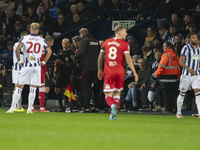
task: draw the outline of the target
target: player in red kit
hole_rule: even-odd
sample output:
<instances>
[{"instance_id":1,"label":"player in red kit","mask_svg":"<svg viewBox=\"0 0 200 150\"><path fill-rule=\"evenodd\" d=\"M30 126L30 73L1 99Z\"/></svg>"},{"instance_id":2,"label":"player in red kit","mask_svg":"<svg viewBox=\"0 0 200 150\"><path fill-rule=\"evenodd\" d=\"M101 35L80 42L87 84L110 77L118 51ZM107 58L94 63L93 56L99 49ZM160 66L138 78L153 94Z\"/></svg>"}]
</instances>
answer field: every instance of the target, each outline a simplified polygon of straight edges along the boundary
<instances>
[{"instance_id":1,"label":"player in red kit","mask_svg":"<svg viewBox=\"0 0 200 150\"><path fill-rule=\"evenodd\" d=\"M98 77L101 81L104 75L104 89L105 97L107 104L111 107L111 111L110 120L115 120L116 118L116 112L119 106L120 102L120 93L123 89L124 83L124 73L125 75L124 66L124 55L128 65L133 72L133 74L135 78L135 82L139 81L138 80L138 76L135 70L132 60L130 56L130 50L128 42L125 41L127 35L126 28L122 26L117 26L115 29L115 37L113 38L107 39L104 43L102 47L102 49L99 55L98 62ZM103 74L102 68L104 56L105 56L104 70Z\"/></svg>"}]
</instances>

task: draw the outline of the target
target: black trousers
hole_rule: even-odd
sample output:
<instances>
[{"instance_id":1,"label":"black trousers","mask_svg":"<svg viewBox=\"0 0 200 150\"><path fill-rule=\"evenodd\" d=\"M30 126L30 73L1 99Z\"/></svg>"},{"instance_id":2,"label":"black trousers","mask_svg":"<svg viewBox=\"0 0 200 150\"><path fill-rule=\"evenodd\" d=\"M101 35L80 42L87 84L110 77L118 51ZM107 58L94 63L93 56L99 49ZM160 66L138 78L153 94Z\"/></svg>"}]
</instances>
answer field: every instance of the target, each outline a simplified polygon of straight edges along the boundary
<instances>
[{"instance_id":1,"label":"black trousers","mask_svg":"<svg viewBox=\"0 0 200 150\"><path fill-rule=\"evenodd\" d=\"M96 84L97 78L97 73L98 72L94 71L83 70L81 76L80 84L81 96L81 105L84 109L88 109L89 107L90 99L93 91L92 90L92 84L94 88L95 87L94 84ZM95 95L96 95L96 93L94 93ZM95 96L93 96L95 97L97 96Z\"/></svg>"},{"instance_id":2,"label":"black trousers","mask_svg":"<svg viewBox=\"0 0 200 150\"><path fill-rule=\"evenodd\" d=\"M163 97L165 105L166 112L167 111L174 111L172 110L176 109L176 100L178 93L178 82L174 82L170 83L163 83Z\"/></svg>"}]
</instances>

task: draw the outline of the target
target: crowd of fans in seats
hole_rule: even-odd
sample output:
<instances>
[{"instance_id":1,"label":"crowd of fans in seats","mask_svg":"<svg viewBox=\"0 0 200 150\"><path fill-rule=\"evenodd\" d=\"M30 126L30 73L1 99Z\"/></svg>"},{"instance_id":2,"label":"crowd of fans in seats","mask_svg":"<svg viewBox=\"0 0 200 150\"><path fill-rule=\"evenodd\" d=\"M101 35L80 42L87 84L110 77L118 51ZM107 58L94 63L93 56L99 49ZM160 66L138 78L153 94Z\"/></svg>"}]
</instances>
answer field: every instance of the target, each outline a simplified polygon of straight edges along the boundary
<instances>
[{"instance_id":1,"label":"crowd of fans in seats","mask_svg":"<svg viewBox=\"0 0 200 150\"><path fill-rule=\"evenodd\" d=\"M200 5L199 1L182 1L164 0L154 11L152 17L153 20L151 25L147 27L146 32L147 36L144 40L144 45L139 45L137 41L136 36L128 35L127 40L130 46L130 52L132 56L135 67L138 73L139 79L138 84L132 83L134 81L131 75L131 72L127 66L126 75L124 89L124 108L132 110L146 110L161 111L165 112L165 104L162 97L163 95L162 88L159 84L159 82L153 83L150 77L155 70L156 70L162 54L163 52L163 47L162 45L164 41L170 41L174 46L174 51L179 58L181 51L185 44L190 44L189 33L197 32L200 36L200 25L198 20ZM148 91L150 91L152 87L156 87L155 97L154 98L155 102L153 105L148 95ZM176 97L174 97L174 101L176 101ZM177 90L177 97L178 95L178 88ZM148 69L151 68L151 71Z\"/></svg>"},{"instance_id":2,"label":"crowd of fans in seats","mask_svg":"<svg viewBox=\"0 0 200 150\"><path fill-rule=\"evenodd\" d=\"M36 0L0 0L0 64L4 65L8 69L12 69L12 45L19 40L21 32L26 30L29 31L30 25L33 22L37 22L40 24L40 28L43 32L44 36L49 35L53 36L54 38L58 37L65 32L69 31L95 18L107 20L122 19L132 19L141 20L152 19L152 25L146 29L146 37L143 45L139 44L137 37L130 34L128 35L127 40L130 46L130 52L137 70L143 75L143 70L148 71L151 67L151 71L148 72L150 76L157 66L162 53L162 43L166 40L173 43L175 52L179 57L183 46L189 43L189 39L187 35L192 32L200 33L200 22L199 18L200 14L200 2L197 0L140 0ZM131 10L135 11L146 10L152 13L137 13L125 15L118 13L114 14L102 13L104 11L121 11L119 10L131 11ZM139 79L140 84L136 86L139 90L141 92L145 85L149 84L149 76L142 76L142 79ZM125 100L132 100L130 94L127 98L126 94L130 92L131 84L131 79L128 79L125 83ZM140 107L149 109L149 103L148 98L143 98L141 104L145 106ZM137 97L137 102L133 101L132 104L133 108L139 108L139 100ZM130 70L127 68L126 77L132 76ZM147 96L147 94L141 93L142 97Z\"/></svg>"}]
</instances>

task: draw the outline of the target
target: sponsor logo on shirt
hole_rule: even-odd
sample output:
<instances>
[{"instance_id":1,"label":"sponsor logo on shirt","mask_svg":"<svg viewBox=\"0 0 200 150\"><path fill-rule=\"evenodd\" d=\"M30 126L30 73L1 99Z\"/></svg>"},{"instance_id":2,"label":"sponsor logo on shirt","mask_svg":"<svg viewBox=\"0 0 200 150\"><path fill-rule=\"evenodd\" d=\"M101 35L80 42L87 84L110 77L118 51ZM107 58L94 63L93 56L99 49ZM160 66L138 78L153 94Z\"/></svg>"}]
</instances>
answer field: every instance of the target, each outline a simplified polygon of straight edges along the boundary
<instances>
[{"instance_id":1,"label":"sponsor logo on shirt","mask_svg":"<svg viewBox=\"0 0 200 150\"><path fill-rule=\"evenodd\" d=\"M117 62L115 61L110 61L109 64L109 66L117 66Z\"/></svg>"},{"instance_id":2,"label":"sponsor logo on shirt","mask_svg":"<svg viewBox=\"0 0 200 150\"><path fill-rule=\"evenodd\" d=\"M108 84L106 84L105 87L105 89L110 89L110 85Z\"/></svg>"},{"instance_id":3,"label":"sponsor logo on shirt","mask_svg":"<svg viewBox=\"0 0 200 150\"><path fill-rule=\"evenodd\" d=\"M31 55L29 60L37 60L33 57Z\"/></svg>"},{"instance_id":4,"label":"sponsor logo on shirt","mask_svg":"<svg viewBox=\"0 0 200 150\"><path fill-rule=\"evenodd\" d=\"M90 45L98 45L98 42L90 42Z\"/></svg>"}]
</instances>

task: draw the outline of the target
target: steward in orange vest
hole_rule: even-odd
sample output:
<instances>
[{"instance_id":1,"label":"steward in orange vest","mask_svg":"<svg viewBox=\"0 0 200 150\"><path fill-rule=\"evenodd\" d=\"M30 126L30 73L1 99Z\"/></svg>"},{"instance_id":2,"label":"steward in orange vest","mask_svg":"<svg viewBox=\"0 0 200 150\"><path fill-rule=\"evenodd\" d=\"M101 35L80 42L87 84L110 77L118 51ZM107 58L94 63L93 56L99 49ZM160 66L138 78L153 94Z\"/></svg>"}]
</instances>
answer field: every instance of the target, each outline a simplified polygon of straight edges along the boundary
<instances>
[{"instance_id":1,"label":"steward in orange vest","mask_svg":"<svg viewBox=\"0 0 200 150\"><path fill-rule=\"evenodd\" d=\"M162 56L161 57L160 63L158 64L158 68L152 75L152 79L154 80L159 78L159 81L163 89L163 97L166 111L170 111L170 112L174 111L176 107L176 103L175 99L178 93L178 80L180 76L180 69L179 58L178 58L173 50L174 47L173 44L167 41L166 40L163 44L163 48L164 52Z\"/></svg>"}]
</instances>

